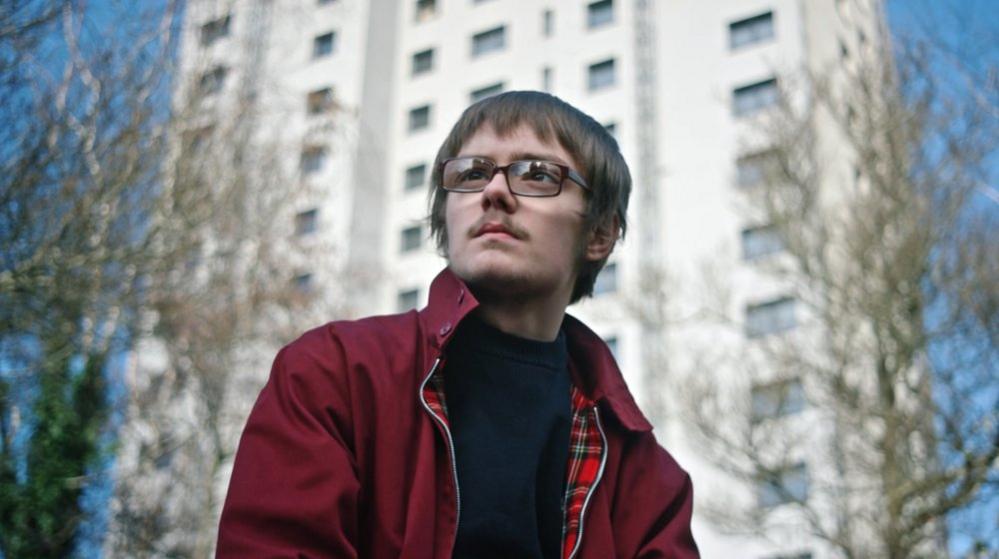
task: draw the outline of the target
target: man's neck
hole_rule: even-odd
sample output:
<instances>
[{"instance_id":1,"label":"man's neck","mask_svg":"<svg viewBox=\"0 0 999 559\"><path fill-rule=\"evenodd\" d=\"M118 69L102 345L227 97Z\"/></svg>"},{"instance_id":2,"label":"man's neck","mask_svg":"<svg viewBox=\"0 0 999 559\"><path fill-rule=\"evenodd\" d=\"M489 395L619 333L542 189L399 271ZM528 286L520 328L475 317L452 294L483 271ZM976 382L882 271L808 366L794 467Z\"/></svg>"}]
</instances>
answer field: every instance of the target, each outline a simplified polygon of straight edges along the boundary
<instances>
[{"instance_id":1,"label":"man's neck","mask_svg":"<svg viewBox=\"0 0 999 559\"><path fill-rule=\"evenodd\" d=\"M550 342L556 339L563 320L568 301L541 301L526 299L515 300L507 299L495 300L487 297L481 300L476 312L482 321L506 333L533 340Z\"/></svg>"}]
</instances>

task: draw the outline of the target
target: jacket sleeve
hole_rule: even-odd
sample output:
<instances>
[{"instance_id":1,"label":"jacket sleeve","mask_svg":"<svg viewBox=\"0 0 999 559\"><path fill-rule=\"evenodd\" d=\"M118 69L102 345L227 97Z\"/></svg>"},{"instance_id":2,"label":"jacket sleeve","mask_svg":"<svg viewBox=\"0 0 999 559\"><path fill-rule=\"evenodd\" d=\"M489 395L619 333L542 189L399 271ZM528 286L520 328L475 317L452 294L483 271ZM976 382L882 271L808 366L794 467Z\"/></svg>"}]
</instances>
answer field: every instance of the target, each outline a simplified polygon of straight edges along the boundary
<instances>
[{"instance_id":1,"label":"jacket sleeve","mask_svg":"<svg viewBox=\"0 0 999 559\"><path fill-rule=\"evenodd\" d=\"M217 549L217 558L243 558L266 557L357 558L358 500L360 485L353 456L349 416L349 400L333 380L332 369L344 363L300 341L282 349L275 360L269 380L255 403L240 441L220 522Z\"/></svg>"},{"instance_id":2,"label":"jacket sleeve","mask_svg":"<svg viewBox=\"0 0 999 559\"><path fill-rule=\"evenodd\" d=\"M616 498L618 502L619 526L627 526L628 540L635 542L635 552L627 555L640 559L695 559L700 556L691 531L693 503L693 489L689 475L679 466L669 453L657 443L651 432L639 436L628 459L628 466L623 469Z\"/></svg>"}]
</instances>

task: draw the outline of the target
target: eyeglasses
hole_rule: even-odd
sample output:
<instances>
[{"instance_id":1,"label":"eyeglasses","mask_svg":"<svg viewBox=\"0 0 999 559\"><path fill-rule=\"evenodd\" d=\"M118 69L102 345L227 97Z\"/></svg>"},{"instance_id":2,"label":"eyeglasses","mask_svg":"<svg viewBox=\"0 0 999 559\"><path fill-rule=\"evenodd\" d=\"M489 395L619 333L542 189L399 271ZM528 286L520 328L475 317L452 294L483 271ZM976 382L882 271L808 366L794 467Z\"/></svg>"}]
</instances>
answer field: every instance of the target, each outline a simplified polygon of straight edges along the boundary
<instances>
[{"instance_id":1,"label":"eyeglasses","mask_svg":"<svg viewBox=\"0 0 999 559\"><path fill-rule=\"evenodd\" d=\"M499 166L492 160L480 157L459 157L446 159L441 164L441 187L450 192L465 193L482 192L497 172L503 172L510 190L514 195L532 197L552 197L560 195L566 177L588 191L592 190L579 174L566 165L542 160L531 160L515 161L505 166Z\"/></svg>"}]
</instances>

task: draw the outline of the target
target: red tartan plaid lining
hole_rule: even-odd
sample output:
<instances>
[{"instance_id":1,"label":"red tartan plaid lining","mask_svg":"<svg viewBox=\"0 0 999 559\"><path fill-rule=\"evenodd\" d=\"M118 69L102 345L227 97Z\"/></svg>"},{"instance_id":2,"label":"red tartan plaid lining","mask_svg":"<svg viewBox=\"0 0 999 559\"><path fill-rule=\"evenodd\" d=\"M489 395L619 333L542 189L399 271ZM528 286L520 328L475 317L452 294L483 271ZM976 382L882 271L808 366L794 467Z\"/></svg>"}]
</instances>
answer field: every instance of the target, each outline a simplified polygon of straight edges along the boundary
<instances>
[{"instance_id":1,"label":"red tartan plaid lining","mask_svg":"<svg viewBox=\"0 0 999 559\"><path fill-rule=\"evenodd\" d=\"M440 372L440 366L436 366L429 379L425 384L423 388L423 397L428 406L435 415L442 421L445 426L449 428L449 423L447 415L447 408L444 393L444 387L443 376Z\"/></svg>"},{"instance_id":2,"label":"red tartan plaid lining","mask_svg":"<svg viewBox=\"0 0 999 559\"><path fill-rule=\"evenodd\" d=\"M584 508L589 495L595 487L601 473L604 450L604 440L600 430L594 404L586 398L574 385L571 390L572 414L569 455L567 467L566 490L563 507L564 511L562 557L568 559L573 555L582 533L582 525Z\"/></svg>"},{"instance_id":3,"label":"red tartan plaid lining","mask_svg":"<svg viewBox=\"0 0 999 559\"><path fill-rule=\"evenodd\" d=\"M604 440L600 430L594 404L584 396L574 385L571 390L572 421L566 479L566 491L563 504L562 558L568 559L576 549L581 533L583 511L588 496L599 480L604 452ZM444 390L443 376L438 367L423 387L423 396L429 408L445 425L449 426Z\"/></svg>"}]
</instances>

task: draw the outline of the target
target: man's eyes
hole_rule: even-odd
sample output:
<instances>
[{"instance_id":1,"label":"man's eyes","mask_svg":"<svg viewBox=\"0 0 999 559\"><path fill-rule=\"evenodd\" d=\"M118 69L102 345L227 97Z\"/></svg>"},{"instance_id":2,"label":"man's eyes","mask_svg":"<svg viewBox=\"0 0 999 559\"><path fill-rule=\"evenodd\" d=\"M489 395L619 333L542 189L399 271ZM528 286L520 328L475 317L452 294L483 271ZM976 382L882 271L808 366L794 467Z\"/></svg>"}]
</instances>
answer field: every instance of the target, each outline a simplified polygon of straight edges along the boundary
<instances>
[{"instance_id":1,"label":"man's eyes","mask_svg":"<svg viewBox=\"0 0 999 559\"><path fill-rule=\"evenodd\" d=\"M480 180L487 179L488 175L487 171L482 169L469 169L461 174L459 177L459 180L466 181L475 181Z\"/></svg>"},{"instance_id":2,"label":"man's eyes","mask_svg":"<svg viewBox=\"0 0 999 559\"><path fill-rule=\"evenodd\" d=\"M560 179L560 173L558 169L553 169L550 165L539 163L531 163L527 171L520 175L523 180L534 182L552 182L557 183Z\"/></svg>"},{"instance_id":3,"label":"man's eyes","mask_svg":"<svg viewBox=\"0 0 999 559\"><path fill-rule=\"evenodd\" d=\"M526 169L521 172L517 172L517 167L510 168L520 180L535 183L558 183L561 179L561 174L558 169L553 169L534 163L526 164ZM463 171L458 175L457 180L461 182L476 182L485 180L489 181L494 173L494 168L474 167Z\"/></svg>"},{"instance_id":4,"label":"man's eyes","mask_svg":"<svg viewBox=\"0 0 999 559\"><path fill-rule=\"evenodd\" d=\"M522 176L523 179L534 182L558 182L558 177L551 173L546 171L534 170L536 171L531 171Z\"/></svg>"}]
</instances>

